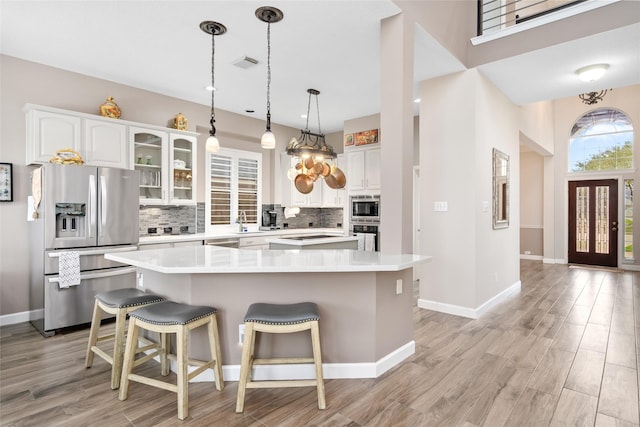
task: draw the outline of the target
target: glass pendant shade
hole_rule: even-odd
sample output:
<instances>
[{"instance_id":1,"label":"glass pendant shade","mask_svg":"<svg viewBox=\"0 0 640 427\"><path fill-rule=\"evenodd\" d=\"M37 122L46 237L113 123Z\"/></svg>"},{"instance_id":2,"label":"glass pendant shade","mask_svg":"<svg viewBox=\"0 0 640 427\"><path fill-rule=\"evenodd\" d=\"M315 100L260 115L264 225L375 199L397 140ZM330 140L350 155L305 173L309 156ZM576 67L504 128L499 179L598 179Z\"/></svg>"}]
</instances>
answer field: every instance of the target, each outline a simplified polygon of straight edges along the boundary
<instances>
[{"instance_id":1,"label":"glass pendant shade","mask_svg":"<svg viewBox=\"0 0 640 427\"><path fill-rule=\"evenodd\" d=\"M220 144L216 136L212 135L207 138L205 146L206 148L206 152L211 153L217 153L220 149Z\"/></svg>"},{"instance_id":2,"label":"glass pendant shade","mask_svg":"<svg viewBox=\"0 0 640 427\"><path fill-rule=\"evenodd\" d=\"M266 130L264 134L262 135L261 140L261 147L264 149L275 149L276 143L275 137L273 133L269 130Z\"/></svg>"}]
</instances>

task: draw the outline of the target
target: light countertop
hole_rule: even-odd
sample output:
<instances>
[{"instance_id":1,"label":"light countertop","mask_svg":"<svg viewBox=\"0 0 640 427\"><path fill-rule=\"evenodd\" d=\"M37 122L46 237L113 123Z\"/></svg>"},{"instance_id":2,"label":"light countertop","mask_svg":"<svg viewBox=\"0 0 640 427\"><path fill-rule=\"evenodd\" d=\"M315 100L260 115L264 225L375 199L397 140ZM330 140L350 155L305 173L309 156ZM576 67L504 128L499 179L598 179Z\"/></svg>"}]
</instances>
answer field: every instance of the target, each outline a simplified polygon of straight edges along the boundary
<instances>
[{"instance_id":1,"label":"light countertop","mask_svg":"<svg viewBox=\"0 0 640 427\"><path fill-rule=\"evenodd\" d=\"M366 272L399 271L412 267L417 264L429 262L432 257L410 254L394 254L343 249L309 251L296 249L288 250L248 250L205 245L174 248L114 253L104 255L107 259L162 273L173 274L206 273L253 273L348 272Z\"/></svg>"},{"instance_id":2,"label":"light countertop","mask_svg":"<svg viewBox=\"0 0 640 427\"><path fill-rule=\"evenodd\" d=\"M224 239L247 237L270 236L295 235L324 234L330 234L338 236L344 235L345 230L341 228L304 228L300 229L259 230L246 232L208 233L183 234L171 235L173 234L159 235L152 235L140 237L139 244L143 245L159 243L166 243L181 242L201 240Z\"/></svg>"}]
</instances>

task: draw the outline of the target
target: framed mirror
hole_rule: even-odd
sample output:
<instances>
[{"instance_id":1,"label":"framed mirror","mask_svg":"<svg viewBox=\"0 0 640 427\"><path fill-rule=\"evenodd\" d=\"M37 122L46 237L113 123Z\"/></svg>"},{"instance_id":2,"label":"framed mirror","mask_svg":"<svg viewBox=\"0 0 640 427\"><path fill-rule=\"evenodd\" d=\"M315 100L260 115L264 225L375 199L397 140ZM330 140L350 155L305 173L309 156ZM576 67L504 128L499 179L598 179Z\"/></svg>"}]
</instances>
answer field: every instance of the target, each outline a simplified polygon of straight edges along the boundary
<instances>
[{"instance_id":1,"label":"framed mirror","mask_svg":"<svg viewBox=\"0 0 640 427\"><path fill-rule=\"evenodd\" d=\"M493 160L492 164L493 186L493 229L509 228L509 156L493 147Z\"/></svg>"}]
</instances>

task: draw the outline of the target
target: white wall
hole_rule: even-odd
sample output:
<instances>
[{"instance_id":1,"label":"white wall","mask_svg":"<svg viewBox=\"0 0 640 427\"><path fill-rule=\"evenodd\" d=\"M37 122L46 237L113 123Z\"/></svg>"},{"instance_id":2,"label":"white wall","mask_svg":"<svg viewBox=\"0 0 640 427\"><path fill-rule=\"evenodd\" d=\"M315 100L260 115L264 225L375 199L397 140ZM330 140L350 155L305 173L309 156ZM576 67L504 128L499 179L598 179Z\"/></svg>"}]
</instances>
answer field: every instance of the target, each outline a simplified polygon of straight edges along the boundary
<instances>
[{"instance_id":1,"label":"white wall","mask_svg":"<svg viewBox=\"0 0 640 427\"><path fill-rule=\"evenodd\" d=\"M474 69L422 82L420 86L421 98L430 100L420 104L421 223L423 234L421 244L423 253L434 256L432 262L425 266L420 285L420 300L428 306L459 314L473 316L476 309L490 299L519 281L518 233L519 225L519 187L518 110L489 82ZM492 190L492 147L497 148L510 156L510 228L493 231L491 210ZM447 202L447 212L434 211L434 202ZM486 201L490 208L485 211L481 208Z\"/></svg>"}]
</instances>

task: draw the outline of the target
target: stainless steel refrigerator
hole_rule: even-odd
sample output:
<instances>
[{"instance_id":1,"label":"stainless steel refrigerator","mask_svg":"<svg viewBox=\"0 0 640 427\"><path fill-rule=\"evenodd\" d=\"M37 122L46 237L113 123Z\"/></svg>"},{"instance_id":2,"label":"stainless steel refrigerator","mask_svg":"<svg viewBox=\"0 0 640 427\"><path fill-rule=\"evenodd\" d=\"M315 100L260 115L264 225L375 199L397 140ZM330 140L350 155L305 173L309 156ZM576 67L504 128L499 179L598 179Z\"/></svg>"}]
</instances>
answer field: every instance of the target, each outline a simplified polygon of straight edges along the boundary
<instances>
[{"instance_id":1,"label":"stainless steel refrigerator","mask_svg":"<svg viewBox=\"0 0 640 427\"><path fill-rule=\"evenodd\" d=\"M139 239L139 179L137 171L87 166L45 164L32 173L32 194L34 215L29 213L33 220L29 222L30 256L30 307L38 319L32 320L32 324L45 336L52 335L59 329L91 322L95 294L112 289L136 286L136 268L104 259L105 253L136 250ZM79 271L79 283L71 286L62 283L59 266L61 258L75 260L74 268ZM64 274L69 273L63 264Z\"/></svg>"}]
</instances>

